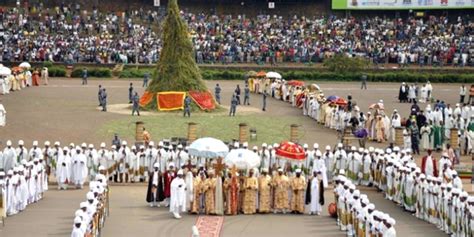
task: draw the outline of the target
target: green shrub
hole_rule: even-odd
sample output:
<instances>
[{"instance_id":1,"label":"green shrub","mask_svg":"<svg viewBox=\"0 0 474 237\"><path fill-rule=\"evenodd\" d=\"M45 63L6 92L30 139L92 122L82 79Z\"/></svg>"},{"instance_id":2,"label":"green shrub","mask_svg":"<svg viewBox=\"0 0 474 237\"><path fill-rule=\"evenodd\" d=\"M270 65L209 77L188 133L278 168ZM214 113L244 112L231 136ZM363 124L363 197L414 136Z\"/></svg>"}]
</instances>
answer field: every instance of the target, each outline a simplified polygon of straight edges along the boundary
<instances>
[{"instance_id":1,"label":"green shrub","mask_svg":"<svg viewBox=\"0 0 474 237\"><path fill-rule=\"evenodd\" d=\"M112 75L111 69L107 68L87 68L89 77L106 78L110 78ZM71 74L71 77L76 78L81 78L82 76L82 74L83 68L75 68Z\"/></svg>"},{"instance_id":2,"label":"green shrub","mask_svg":"<svg viewBox=\"0 0 474 237\"><path fill-rule=\"evenodd\" d=\"M48 68L48 73L50 77L65 77L66 75L66 71L64 67L54 66Z\"/></svg>"},{"instance_id":3,"label":"green shrub","mask_svg":"<svg viewBox=\"0 0 474 237\"><path fill-rule=\"evenodd\" d=\"M43 61L43 67L45 67L49 68L53 66L53 63L49 61L45 61L44 63Z\"/></svg>"}]
</instances>

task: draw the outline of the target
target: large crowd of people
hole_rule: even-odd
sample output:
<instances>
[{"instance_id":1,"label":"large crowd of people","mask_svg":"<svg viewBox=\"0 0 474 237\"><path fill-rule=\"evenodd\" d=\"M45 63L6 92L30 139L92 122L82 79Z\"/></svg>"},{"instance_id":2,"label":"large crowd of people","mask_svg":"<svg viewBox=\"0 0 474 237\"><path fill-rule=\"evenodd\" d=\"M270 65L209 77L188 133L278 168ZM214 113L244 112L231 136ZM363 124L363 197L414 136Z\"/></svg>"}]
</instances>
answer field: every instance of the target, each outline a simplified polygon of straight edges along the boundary
<instances>
[{"instance_id":1,"label":"large crowd of people","mask_svg":"<svg viewBox=\"0 0 474 237\"><path fill-rule=\"evenodd\" d=\"M319 62L338 53L368 58L376 64L393 63L403 67L408 65L431 66L453 65L458 66L472 65L473 61L472 40L473 22L468 16L451 17L441 16L394 18L369 17L363 18L356 17L340 18L332 16L318 18L310 16L299 16L285 17L273 15L261 15L254 17L223 15L196 14L181 12L182 16L189 26L190 36L195 48L195 55L197 63L266 63L273 64L285 62ZM3 13L3 39L0 48L0 61L48 61L72 63L79 62L110 63L120 62L133 63L155 63L158 59L162 44L160 37L160 24L164 18L163 12L147 10L134 10L118 14L114 12L100 12L95 8L91 11L83 10L66 5L60 6L50 9L40 5L28 10L14 8L6 9Z\"/></svg>"}]
</instances>

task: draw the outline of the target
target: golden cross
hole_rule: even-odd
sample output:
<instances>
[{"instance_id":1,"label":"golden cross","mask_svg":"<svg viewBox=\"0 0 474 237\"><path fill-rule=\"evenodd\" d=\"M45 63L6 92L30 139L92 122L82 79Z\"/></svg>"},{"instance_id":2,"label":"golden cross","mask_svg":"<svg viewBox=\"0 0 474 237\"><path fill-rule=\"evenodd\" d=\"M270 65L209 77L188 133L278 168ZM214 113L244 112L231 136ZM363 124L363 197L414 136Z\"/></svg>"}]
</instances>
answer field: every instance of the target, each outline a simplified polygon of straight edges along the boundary
<instances>
[{"instance_id":1,"label":"golden cross","mask_svg":"<svg viewBox=\"0 0 474 237\"><path fill-rule=\"evenodd\" d=\"M225 167L225 166L222 162L222 157L220 157L217 159L217 163L213 165L213 167L215 171L216 175L221 177L222 175L222 171Z\"/></svg>"}]
</instances>

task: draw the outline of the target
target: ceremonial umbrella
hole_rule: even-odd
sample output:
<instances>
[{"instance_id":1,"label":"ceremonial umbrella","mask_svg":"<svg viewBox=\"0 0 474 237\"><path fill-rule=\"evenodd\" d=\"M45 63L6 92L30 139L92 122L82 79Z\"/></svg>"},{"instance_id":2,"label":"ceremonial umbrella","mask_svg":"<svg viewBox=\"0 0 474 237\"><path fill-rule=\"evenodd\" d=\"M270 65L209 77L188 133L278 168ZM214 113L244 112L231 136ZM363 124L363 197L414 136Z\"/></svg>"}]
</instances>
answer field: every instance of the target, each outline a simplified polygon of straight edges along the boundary
<instances>
[{"instance_id":1,"label":"ceremonial umbrella","mask_svg":"<svg viewBox=\"0 0 474 237\"><path fill-rule=\"evenodd\" d=\"M268 72L267 74L266 72L266 77L269 78L276 79L280 79L282 78L281 74L280 74L276 72Z\"/></svg>"},{"instance_id":2,"label":"ceremonial umbrella","mask_svg":"<svg viewBox=\"0 0 474 237\"><path fill-rule=\"evenodd\" d=\"M279 157L288 159L294 161L303 161L306 157L305 151L304 151L303 147L295 143L287 141L280 143L280 146L276 149L276 153Z\"/></svg>"},{"instance_id":3,"label":"ceremonial umbrella","mask_svg":"<svg viewBox=\"0 0 474 237\"><path fill-rule=\"evenodd\" d=\"M31 68L31 65L27 62L23 62L18 66L22 68L28 68L26 69Z\"/></svg>"},{"instance_id":4,"label":"ceremonial umbrella","mask_svg":"<svg viewBox=\"0 0 474 237\"><path fill-rule=\"evenodd\" d=\"M290 80L287 84L291 86L304 86L304 82L303 81L295 80Z\"/></svg>"},{"instance_id":5,"label":"ceremonial umbrella","mask_svg":"<svg viewBox=\"0 0 474 237\"><path fill-rule=\"evenodd\" d=\"M339 98L334 101L332 102L335 103L336 105L343 106L344 106L348 104L348 103L345 99L341 98Z\"/></svg>"},{"instance_id":6,"label":"ceremonial umbrella","mask_svg":"<svg viewBox=\"0 0 474 237\"><path fill-rule=\"evenodd\" d=\"M257 73L256 76L259 77L265 77L266 75L267 74L263 71L261 71Z\"/></svg>"},{"instance_id":7,"label":"ceremonial umbrella","mask_svg":"<svg viewBox=\"0 0 474 237\"><path fill-rule=\"evenodd\" d=\"M7 76L11 75L11 70L9 68L5 67L2 65L0 68L0 76Z\"/></svg>"},{"instance_id":8,"label":"ceremonial umbrella","mask_svg":"<svg viewBox=\"0 0 474 237\"><path fill-rule=\"evenodd\" d=\"M256 77L257 76L257 72L253 71L250 71L246 73L246 76L249 77Z\"/></svg>"},{"instance_id":9,"label":"ceremonial umbrella","mask_svg":"<svg viewBox=\"0 0 474 237\"><path fill-rule=\"evenodd\" d=\"M208 137L204 137L206 138L201 138L196 140L190 145L188 150L188 154L193 156L205 158L213 158L224 157L229 153L229 149L227 145L223 142L220 140L214 138Z\"/></svg>"},{"instance_id":10,"label":"ceremonial umbrella","mask_svg":"<svg viewBox=\"0 0 474 237\"><path fill-rule=\"evenodd\" d=\"M245 170L250 169L252 169L260 166L261 158L254 152L250 150L246 149L232 149L225 158L224 162L228 167L232 167L235 165L237 169Z\"/></svg>"},{"instance_id":11,"label":"ceremonial umbrella","mask_svg":"<svg viewBox=\"0 0 474 237\"><path fill-rule=\"evenodd\" d=\"M328 101L335 101L340 98L340 97L333 95L329 96L326 98Z\"/></svg>"}]
</instances>

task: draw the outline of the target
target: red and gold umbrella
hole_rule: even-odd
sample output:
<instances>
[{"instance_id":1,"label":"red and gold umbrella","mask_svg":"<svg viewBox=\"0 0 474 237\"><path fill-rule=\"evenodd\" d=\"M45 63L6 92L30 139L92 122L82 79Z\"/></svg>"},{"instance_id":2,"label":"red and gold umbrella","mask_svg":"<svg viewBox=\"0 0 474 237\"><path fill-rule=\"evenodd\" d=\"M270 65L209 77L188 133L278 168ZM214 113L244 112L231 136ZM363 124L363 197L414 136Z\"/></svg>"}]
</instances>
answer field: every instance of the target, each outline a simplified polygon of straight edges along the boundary
<instances>
[{"instance_id":1,"label":"red and gold umbrella","mask_svg":"<svg viewBox=\"0 0 474 237\"><path fill-rule=\"evenodd\" d=\"M304 82L303 81L295 80L290 80L287 84L291 86L304 86Z\"/></svg>"},{"instance_id":2,"label":"red and gold umbrella","mask_svg":"<svg viewBox=\"0 0 474 237\"><path fill-rule=\"evenodd\" d=\"M256 76L259 77L266 77L266 73L263 71L261 71L257 73Z\"/></svg>"},{"instance_id":3,"label":"red and gold umbrella","mask_svg":"<svg viewBox=\"0 0 474 237\"><path fill-rule=\"evenodd\" d=\"M280 143L280 146L276 149L276 153L279 157L284 158L295 161L301 161L305 159L306 157L305 151L304 151L303 147L295 143L287 141Z\"/></svg>"}]
</instances>

